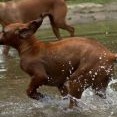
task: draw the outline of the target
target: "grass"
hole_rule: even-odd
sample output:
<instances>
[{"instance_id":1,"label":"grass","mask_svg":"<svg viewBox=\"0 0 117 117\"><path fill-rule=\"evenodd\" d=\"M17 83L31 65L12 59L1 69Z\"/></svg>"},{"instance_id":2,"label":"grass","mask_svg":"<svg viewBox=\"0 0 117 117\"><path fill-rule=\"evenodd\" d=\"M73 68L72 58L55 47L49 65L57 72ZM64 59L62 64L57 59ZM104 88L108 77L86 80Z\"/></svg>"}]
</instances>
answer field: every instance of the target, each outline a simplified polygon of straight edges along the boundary
<instances>
[{"instance_id":1,"label":"grass","mask_svg":"<svg viewBox=\"0 0 117 117\"><path fill-rule=\"evenodd\" d=\"M84 36L89 38L93 38L99 41L104 44L109 48L114 51L117 52L117 32L116 34L117 30L117 21L104 21L100 22L95 22L87 24L79 24L73 27L75 27L75 35ZM41 29L43 30L39 30L39 31L36 35L38 38L44 41L51 41L55 40L55 36L52 31L52 29ZM68 32L62 30L60 31L63 38L64 35L65 36L69 36ZM112 33L113 32L115 33Z\"/></svg>"},{"instance_id":2,"label":"grass","mask_svg":"<svg viewBox=\"0 0 117 117\"><path fill-rule=\"evenodd\" d=\"M77 4L75 3L79 4L77 3L83 3L87 2L94 3L103 4L111 2L117 2L117 0L68 0L68 3L73 4Z\"/></svg>"}]
</instances>

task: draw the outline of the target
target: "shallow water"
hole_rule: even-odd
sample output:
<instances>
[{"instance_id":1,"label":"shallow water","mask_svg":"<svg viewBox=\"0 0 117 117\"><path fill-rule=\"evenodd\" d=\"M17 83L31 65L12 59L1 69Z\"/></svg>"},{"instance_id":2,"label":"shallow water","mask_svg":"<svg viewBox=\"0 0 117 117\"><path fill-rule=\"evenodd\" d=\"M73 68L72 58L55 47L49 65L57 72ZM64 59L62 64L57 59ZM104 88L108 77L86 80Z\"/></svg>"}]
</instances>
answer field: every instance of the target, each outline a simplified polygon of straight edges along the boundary
<instances>
[{"instance_id":1,"label":"shallow water","mask_svg":"<svg viewBox=\"0 0 117 117\"><path fill-rule=\"evenodd\" d=\"M63 99L56 88L43 86L40 90L40 91L46 95L44 99L37 101L30 99L27 97L25 91L29 83L30 79L31 78L27 75L20 69L19 64L19 57L17 56L17 52L13 49L10 54L14 57L4 58L1 53L0 56L0 117L61 117L59 116L66 117L117 117L117 82L116 78L117 76L115 75L114 78L109 84L107 91L107 99L99 99L101 98L94 96L92 90L88 89L84 92L81 100L79 100L79 107L75 108L72 110L66 109L68 106L69 100L67 99ZM115 63L115 73L117 72L117 66Z\"/></svg>"}]
</instances>

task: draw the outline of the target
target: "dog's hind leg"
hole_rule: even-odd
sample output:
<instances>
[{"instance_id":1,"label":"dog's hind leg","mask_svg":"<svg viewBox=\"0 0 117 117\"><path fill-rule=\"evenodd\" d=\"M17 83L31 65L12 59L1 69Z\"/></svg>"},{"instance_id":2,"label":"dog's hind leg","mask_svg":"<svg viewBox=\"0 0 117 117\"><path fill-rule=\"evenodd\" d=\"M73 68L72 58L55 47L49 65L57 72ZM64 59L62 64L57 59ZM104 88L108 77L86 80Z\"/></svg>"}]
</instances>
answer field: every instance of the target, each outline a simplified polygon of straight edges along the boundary
<instances>
[{"instance_id":1,"label":"dog's hind leg","mask_svg":"<svg viewBox=\"0 0 117 117\"><path fill-rule=\"evenodd\" d=\"M60 86L58 88L62 96L66 96L68 94L68 90L66 86L64 85Z\"/></svg>"},{"instance_id":2,"label":"dog's hind leg","mask_svg":"<svg viewBox=\"0 0 117 117\"><path fill-rule=\"evenodd\" d=\"M75 36L74 35L74 28L66 23L67 7L65 5L61 5L60 7L59 5L55 7L57 8L54 9L54 11L52 15L54 20L54 22L58 28L60 28L68 31L69 32L71 37Z\"/></svg>"},{"instance_id":3,"label":"dog's hind leg","mask_svg":"<svg viewBox=\"0 0 117 117\"><path fill-rule=\"evenodd\" d=\"M87 79L87 75L86 74L89 68L87 65L82 67L79 66L77 70L76 68L76 70L71 76L70 74L69 81L67 81L68 94L70 95L70 101L69 108L72 108L74 106L78 106L77 101L77 99L81 99L82 94L86 88L88 88L90 86L89 79Z\"/></svg>"},{"instance_id":4,"label":"dog's hind leg","mask_svg":"<svg viewBox=\"0 0 117 117\"><path fill-rule=\"evenodd\" d=\"M100 77L100 79L95 81L94 86L93 84L92 89L94 89L95 96L96 95L97 95L102 98L105 99L106 97L106 91L109 81L110 77L108 76L106 76L106 77L102 79Z\"/></svg>"},{"instance_id":5,"label":"dog's hind leg","mask_svg":"<svg viewBox=\"0 0 117 117\"><path fill-rule=\"evenodd\" d=\"M60 39L61 39L61 38L60 34L59 29L56 25L52 16L50 14L49 16L50 22L54 33L57 38Z\"/></svg>"}]
</instances>

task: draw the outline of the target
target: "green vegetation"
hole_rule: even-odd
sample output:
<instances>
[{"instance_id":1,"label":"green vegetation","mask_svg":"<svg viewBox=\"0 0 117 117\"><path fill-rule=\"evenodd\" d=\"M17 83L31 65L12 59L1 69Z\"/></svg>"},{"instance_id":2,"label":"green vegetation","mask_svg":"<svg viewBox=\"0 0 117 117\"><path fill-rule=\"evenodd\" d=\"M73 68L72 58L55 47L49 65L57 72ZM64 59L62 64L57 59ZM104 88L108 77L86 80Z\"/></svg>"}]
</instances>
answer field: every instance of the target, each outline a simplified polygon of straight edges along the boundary
<instances>
[{"instance_id":1,"label":"green vegetation","mask_svg":"<svg viewBox=\"0 0 117 117\"><path fill-rule=\"evenodd\" d=\"M112 2L116 2L117 0L67 0L69 4L70 3L74 4L77 3L82 3L89 2L101 4Z\"/></svg>"},{"instance_id":2,"label":"green vegetation","mask_svg":"<svg viewBox=\"0 0 117 117\"><path fill-rule=\"evenodd\" d=\"M9 1L11 0L0 0L0 2L4 2Z\"/></svg>"},{"instance_id":3,"label":"green vegetation","mask_svg":"<svg viewBox=\"0 0 117 117\"><path fill-rule=\"evenodd\" d=\"M87 24L79 24L75 26L75 34L79 36L83 36L96 39L97 40L98 40L104 44L109 48L112 50L117 52L117 21L105 21L101 22L95 22ZM38 34L37 32L37 37L42 40L46 41L50 41L55 40L55 37L52 31L53 30L47 29L42 29L44 30L39 30ZM62 37L65 36L69 36L68 32L61 30Z\"/></svg>"}]
</instances>

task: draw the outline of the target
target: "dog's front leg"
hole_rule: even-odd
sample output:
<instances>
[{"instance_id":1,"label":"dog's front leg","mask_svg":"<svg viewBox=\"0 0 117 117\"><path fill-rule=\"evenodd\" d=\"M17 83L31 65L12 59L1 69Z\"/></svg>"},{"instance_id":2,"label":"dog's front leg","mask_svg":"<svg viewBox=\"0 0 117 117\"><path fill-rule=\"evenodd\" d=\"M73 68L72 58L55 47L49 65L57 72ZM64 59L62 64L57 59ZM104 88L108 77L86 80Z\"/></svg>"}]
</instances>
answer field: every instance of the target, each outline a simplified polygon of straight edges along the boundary
<instances>
[{"instance_id":1,"label":"dog's front leg","mask_svg":"<svg viewBox=\"0 0 117 117\"><path fill-rule=\"evenodd\" d=\"M35 75L37 76L33 76L31 81L27 90L27 95L31 98L38 100L39 100L39 99L44 97L41 93L37 92L37 88L38 88L44 84L45 84L46 80L44 76L40 75L41 76L37 75L39 76Z\"/></svg>"}]
</instances>

